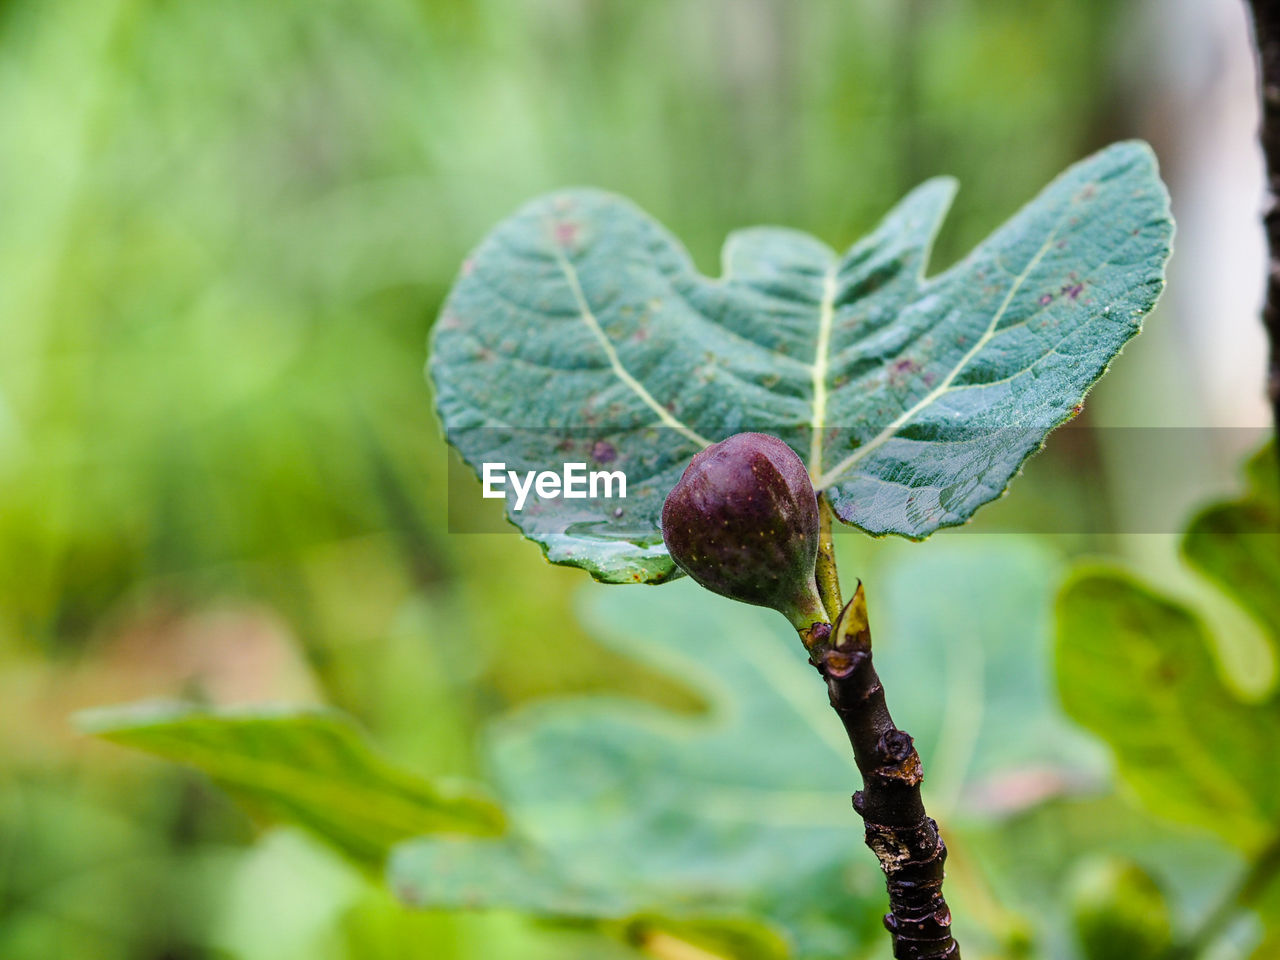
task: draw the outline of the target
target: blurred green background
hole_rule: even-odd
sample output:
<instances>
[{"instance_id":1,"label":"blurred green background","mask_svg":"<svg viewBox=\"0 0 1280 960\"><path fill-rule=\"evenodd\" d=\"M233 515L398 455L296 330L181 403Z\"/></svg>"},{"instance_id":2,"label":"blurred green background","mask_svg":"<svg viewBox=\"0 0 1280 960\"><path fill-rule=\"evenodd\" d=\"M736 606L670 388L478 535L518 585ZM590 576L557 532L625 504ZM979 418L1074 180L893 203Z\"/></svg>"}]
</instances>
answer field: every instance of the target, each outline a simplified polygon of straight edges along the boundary
<instances>
[{"instance_id":1,"label":"blurred green background","mask_svg":"<svg viewBox=\"0 0 1280 960\"><path fill-rule=\"evenodd\" d=\"M963 184L934 265L953 261L1067 164L1111 140L1138 135L1153 140L1174 193L1181 243L1204 255L1176 261L1170 295L1085 413L1095 423L1245 427L1264 424L1253 302L1212 298L1256 253L1249 131L1253 111L1242 15L1233 2L897 0L274 0L5 0L0 3L0 956L8 960L242 960L635 956L596 931L550 928L510 915L409 914L311 840L286 831L259 839L246 818L200 776L78 737L67 718L78 708L164 694L218 703L327 702L353 713L391 757L424 774L487 777L478 746L486 723L513 705L544 697L609 689L696 711L697 696L654 668L620 663L578 620L575 595L594 588L579 571L550 568L516 535L448 534L445 517L447 454L422 375L427 333L460 261L491 225L532 194L570 183L596 184L629 195L685 240L699 265L714 274L723 235L750 223L785 223L845 246L920 179L948 172ZM1054 443L977 528L1005 529L1063 499L1124 518L1148 477L1122 442ZM955 883L993 934L981 956L1061 955L1018 913L989 903L988 885L957 844ZM1084 552L1129 555L1166 583L1180 582L1171 537L1078 533L1030 538L1052 566ZM1229 489L1247 439L1225 430L1199 476L1166 476L1175 519L1208 491ZM875 604L876 572L929 545L879 544L841 537L844 570L866 577ZM1270 651L1246 638L1220 657L1246 687L1270 683ZM1074 850L1045 850L1045 876L1070 872ZM981 548L987 537L945 534L952 552ZM1233 226L1204 211L1244 210ZM1225 173L1212 150L1240 159Z\"/></svg>"}]
</instances>

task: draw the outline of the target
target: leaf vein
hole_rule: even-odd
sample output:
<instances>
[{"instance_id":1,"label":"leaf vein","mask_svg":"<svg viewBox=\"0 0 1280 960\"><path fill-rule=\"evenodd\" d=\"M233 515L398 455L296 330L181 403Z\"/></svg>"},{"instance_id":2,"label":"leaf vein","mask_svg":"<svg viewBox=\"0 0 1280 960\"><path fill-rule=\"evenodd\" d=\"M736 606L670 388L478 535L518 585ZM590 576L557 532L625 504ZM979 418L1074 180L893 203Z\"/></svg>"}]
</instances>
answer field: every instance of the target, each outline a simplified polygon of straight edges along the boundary
<instances>
[{"instance_id":1,"label":"leaf vein","mask_svg":"<svg viewBox=\"0 0 1280 960\"><path fill-rule=\"evenodd\" d=\"M955 379L990 341L997 331L1000 322L1020 289L1051 248L1070 210L1070 206L1063 213L1040 247L1011 285L983 334L937 386L883 429L870 441L852 453L826 474L821 475L815 486L822 489L837 481L846 471L894 436L897 430L923 409L935 402L948 391Z\"/></svg>"},{"instance_id":2,"label":"leaf vein","mask_svg":"<svg viewBox=\"0 0 1280 960\"><path fill-rule=\"evenodd\" d=\"M575 268L560 250L556 249L555 256L578 307L580 317L604 350L614 374L656 414L663 425L675 430L687 438L703 447L711 445L710 441L676 418L652 396L650 392L623 365L614 346L599 323L586 298Z\"/></svg>"}]
</instances>

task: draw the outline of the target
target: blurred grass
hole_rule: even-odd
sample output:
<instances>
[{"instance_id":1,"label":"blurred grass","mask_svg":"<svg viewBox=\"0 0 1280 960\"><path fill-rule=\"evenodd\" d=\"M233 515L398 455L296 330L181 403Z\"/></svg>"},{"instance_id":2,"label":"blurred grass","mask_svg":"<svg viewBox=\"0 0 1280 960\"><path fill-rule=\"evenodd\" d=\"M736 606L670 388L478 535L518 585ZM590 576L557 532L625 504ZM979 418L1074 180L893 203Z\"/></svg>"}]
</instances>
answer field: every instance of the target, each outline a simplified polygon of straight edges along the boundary
<instances>
[{"instance_id":1,"label":"blurred grass","mask_svg":"<svg viewBox=\"0 0 1280 960\"><path fill-rule=\"evenodd\" d=\"M203 4L188 0L9 0L0 4L0 868L0 954L7 958L289 957L325 941L324 957L604 956L598 940L536 930L508 918L422 918L410 922L360 904L378 895L300 871L294 907L316 894L315 930L365 931L271 947L271 911L253 927L231 907L272 849L248 851L245 824L199 780L72 739L64 718L78 706L177 692L212 699L323 699L354 712L392 753L427 773L475 773L473 744L481 720L512 702L556 692L618 686L692 708L690 695L606 655L572 619L568 598L582 574L549 567L513 535L448 536L444 517L446 455L421 375L426 334L459 262L490 225L529 195L567 183L592 183L628 194L682 237L703 269L717 271L719 242L731 228L769 221L807 229L835 244L850 243L907 188L935 172L958 175L963 188L938 250L940 264L958 256L1069 162L1110 138L1120 114L1112 84L1121 2L682 0L389 0Z\"/></svg>"}]
</instances>

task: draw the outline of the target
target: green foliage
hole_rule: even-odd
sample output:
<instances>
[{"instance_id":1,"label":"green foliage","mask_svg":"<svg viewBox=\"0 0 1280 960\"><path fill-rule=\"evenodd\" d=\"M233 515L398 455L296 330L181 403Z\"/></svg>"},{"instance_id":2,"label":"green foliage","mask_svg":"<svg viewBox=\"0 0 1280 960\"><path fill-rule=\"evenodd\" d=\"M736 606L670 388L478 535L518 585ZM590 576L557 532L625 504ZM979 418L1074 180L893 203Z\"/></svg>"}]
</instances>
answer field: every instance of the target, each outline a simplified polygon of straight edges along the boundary
<instances>
[{"instance_id":1,"label":"green foliage","mask_svg":"<svg viewBox=\"0 0 1280 960\"><path fill-rule=\"evenodd\" d=\"M212 794L194 798L187 810L207 815L186 844L175 849L169 840L178 824L155 794L134 795L134 803L123 810L111 792L88 782L49 785L7 767L0 779L0 857L4 895L0 903L0 957L39 960L50 957L92 960L121 960L183 954L199 956L216 921L204 905L217 903L232 882L240 851L229 843L219 842L210 827L225 813L228 823L239 819L229 803Z\"/></svg>"},{"instance_id":2,"label":"green foliage","mask_svg":"<svg viewBox=\"0 0 1280 960\"><path fill-rule=\"evenodd\" d=\"M1066 584L1059 599L1058 676L1063 703L1069 713L1113 747L1122 775L1152 810L1212 830L1229 843L1247 851L1257 851L1280 831L1280 795L1275 788L1275 772L1280 766L1280 696L1274 691L1261 703L1245 703L1221 681L1209 631L1191 610L1115 570L1085 569ZM1250 469L1251 489L1244 499L1211 508L1193 520L1182 545L1188 561L1213 577L1268 629L1274 649L1280 649L1280 622L1269 618L1280 590L1280 569L1275 560L1280 533L1276 486L1265 482L1263 463L1275 455L1264 449Z\"/></svg>"},{"instance_id":3,"label":"green foliage","mask_svg":"<svg viewBox=\"0 0 1280 960\"><path fill-rule=\"evenodd\" d=\"M1194 518L1187 531L1182 546L1184 554L1191 563L1237 601L1274 640L1280 638L1280 475L1274 448L1267 447L1256 454L1246 465L1247 493L1238 500L1209 507Z\"/></svg>"},{"instance_id":4,"label":"green foliage","mask_svg":"<svg viewBox=\"0 0 1280 960\"><path fill-rule=\"evenodd\" d=\"M641 912L681 919L758 914L768 922L800 926L799 936L816 958L840 954L850 934L874 928L881 895L876 883L851 883L845 872L862 851L847 797L858 780L847 742L797 644L782 644L762 611L709 600L703 592L684 586L664 597L661 611L642 592L590 596L586 613L593 632L621 657L648 662L684 679L707 701L706 714L682 716L630 701L555 703L533 706L501 722L493 737L493 767L519 839L510 843L418 840L397 850L389 866L392 888L417 905L510 907L552 916L621 919Z\"/></svg>"},{"instance_id":5,"label":"green foliage","mask_svg":"<svg viewBox=\"0 0 1280 960\"><path fill-rule=\"evenodd\" d=\"M687 957L691 960L719 960L724 957L733 960L788 960L792 955L787 942L774 931L754 920L735 920L728 918L699 919L641 915L627 920L620 932L620 939L637 947L647 956L664 956Z\"/></svg>"},{"instance_id":6,"label":"green foliage","mask_svg":"<svg viewBox=\"0 0 1280 960\"><path fill-rule=\"evenodd\" d=\"M998 819L965 824L954 851L948 884L968 895L965 885L955 883L957 871L975 869L990 882L986 901L966 896L954 909L982 913L989 929L1004 932L1004 941L1023 945L1021 952L1008 951L1010 956L1079 959L1081 948L1080 912L1082 894L1099 863L1121 862L1138 865L1160 885L1180 934L1235 882L1241 868L1240 858L1202 832L1155 817L1143 810L1123 791L1099 783L1087 788L1078 784ZM1114 921L1145 908L1146 896L1133 903L1124 896L1137 891L1123 884L1112 889L1117 897L1111 904ZM1246 954L1226 952L1221 957L1237 960Z\"/></svg>"},{"instance_id":7,"label":"green foliage","mask_svg":"<svg viewBox=\"0 0 1280 960\"><path fill-rule=\"evenodd\" d=\"M1280 767L1280 689L1273 688L1258 702L1245 702L1220 679L1212 635L1192 610L1114 569L1086 569L1067 582L1059 598L1058 669L1062 702L1072 716L1101 737L1114 750L1120 774L1151 811L1210 831L1253 861L1236 906L1258 906L1267 926L1255 957L1271 957L1280 929L1275 880L1280 829L1280 796L1276 789L1276 772ZM1280 498L1274 446L1267 446L1247 466L1248 489L1242 498L1207 508L1192 520L1182 542L1183 555L1257 621L1274 651L1280 652Z\"/></svg>"},{"instance_id":8,"label":"green foliage","mask_svg":"<svg viewBox=\"0 0 1280 960\"><path fill-rule=\"evenodd\" d=\"M1064 705L1069 713L1114 748L1122 775L1153 810L1215 830L1226 841L1253 850L1273 834L1280 819L1280 799L1275 790L1274 772L1280 760L1280 715L1275 704L1244 704L1221 682L1205 628L1191 612L1118 572L1098 570L1081 573L1066 586L1060 602L1059 680Z\"/></svg>"},{"instance_id":9,"label":"green foliage","mask_svg":"<svg viewBox=\"0 0 1280 960\"><path fill-rule=\"evenodd\" d=\"M862 943L879 944L883 891L878 869L864 848L848 796L858 783L845 737L798 645L780 644L775 626L764 612L711 599L682 584L665 596L660 610L642 592L606 591L587 597L586 621L619 658L646 662L684 678L706 702L706 711L690 717L622 700L569 701L532 706L500 722L491 739L492 766L515 830L503 840L422 839L399 846L388 867L393 889L410 904L460 908L510 908L552 918L614 921L641 913L673 921L756 915L783 935L796 956L846 958ZM894 710L903 726L919 729L931 797L952 836L964 828L965 808L1001 802L1005 777L1030 766L1051 783L1068 782L1098 769L1052 709L1045 668L1049 625L1046 614L1053 566L1034 548L970 543L913 555L873 581L873 632L887 683L927 662L919 687L900 684ZM1008 910L1047 914L1046 901L1026 899L1013 886ZM963 933L984 940L971 915L956 911ZM959 872L955 893L981 901ZM1003 613L991 614L999 595ZM956 706L978 700L974 710Z\"/></svg>"},{"instance_id":10,"label":"green foliage","mask_svg":"<svg viewBox=\"0 0 1280 960\"><path fill-rule=\"evenodd\" d=\"M705 708L685 715L615 698L550 702L527 707L498 724L491 739L491 762L513 829L501 838L432 835L396 846L388 868L391 888L405 904L458 909L495 908L610 934L615 943L649 950L669 941L737 960L847 957L880 944L881 879L864 848L847 798L857 781L838 723L814 693L821 689L798 648L780 643L768 613L707 598L690 584L675 587L659 609L640 591L585 592L587 628L606 643L615 667L642 662L691 684ZM918 673L919 684L898 684L897 719L918 731L930 799L952 842L950 885L961 933L974 946L1012 956L1069 956L1066 876L1077 857L1122 852L1179 879L1178 907L1225 883L1222 859L1106 800L1040 802L1100 776L1096 759L1054 712L1046 668L1052 561L1024 543L963 539L871 567L876 645L885 680ZM203 768L257 813L265 810L260 782L245 790L242 762L210 767L198 747L231 739L273 744L261 719L231 738L226 715L195 714L205 729L142 710L104 713L97 723L111 738ZM301 824L367 865L376 855L367 840L353 845L346 820L339 835L293 794L282 804L268 797L270 819ZM379 779L344 774L341 787L358 786L362 809L377 809L387 784L422 781L377 762ZM418 928L381 908L350 917L361 937L393 939ZM286 724L296 747L310 736L306 712ZM317 771L316 750L280 748ZM470 830L494 828L483 809Z\"/></svg>"},{"instance_id":11,"label":"green foliage","mask_svg":"<svg viewBox=\"0 0 1280 960\"><path fill-rule=\"evenodd\" d=\"M842 256L808 235L773 227L734 232L724 246L721 277L706 279L665 229L620 197L596 191L566 191L535 200L498 226L467 261L437 323L430 367L447 436L473 466L492 460L523 473L569 459L628 474L625 510L607 498L551 499L507 514L553 561L584 567L600 580L660 582L674 574L658 533L660 506L693 452L747 429L774 433L805 454L817 487L827 489L838 517L871 533L922 538L940 527L964 523L979 506L997 497L1050 430L1064 421L1152 308L1161 289L1172 230L1166 194L1149 147L1122 142L1072 167L955 267L925 280L929 251L955 188L950 179L931 180L906 197L871 234Z\"/></svg>"},{"instance_id":12,"label":"green foliage","mask_svg":"<svg viewBox=\"0 0 1280 960\"><path fill-rule=\"evenodd\" d=\"M1111 856L1082 864L1073 881L1072 900L1073 920L1086 960L1163 960L1173 943L1172 923L1168 905L1161 890L1152 877L1139 864Z\"/></svg>"},{"instance_id":13,"label":"green foliage","mask_svg":"<svg viewBox=\"0 0 1280 960\"><path fill-rule=\"evenodd\" d=\"M83 729L105 739L202 770L261 819L299 824L354 858L376 866L395 842L426 833L497 834L505 827L501 812L484 797L459 787L447 788L407 773L375 755L353 724L331 711L209 710L174 704L143 704L82 712L77 719Z\"/></svg>"}]
</instances>

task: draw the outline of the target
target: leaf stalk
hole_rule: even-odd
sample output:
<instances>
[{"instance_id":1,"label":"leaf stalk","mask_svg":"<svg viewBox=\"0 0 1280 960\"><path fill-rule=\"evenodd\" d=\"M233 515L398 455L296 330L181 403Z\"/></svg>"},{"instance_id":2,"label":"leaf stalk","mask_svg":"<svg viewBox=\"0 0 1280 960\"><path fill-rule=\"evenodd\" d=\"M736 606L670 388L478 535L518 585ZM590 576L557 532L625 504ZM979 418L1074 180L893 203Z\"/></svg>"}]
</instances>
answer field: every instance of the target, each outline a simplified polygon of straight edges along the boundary
<instances>
[{"instance_id":1,"label":"leaf stalk","mask_svg":"<svg viewBox=\"0 0 1280 960\"><path fill-rule=\"evenodd\" d=\"M819 513L819 548L815 574L820 598L831 622L836 623L843 605L834 551L833 533L833 511L825 493L817 493Z\"/></svg>"}]
</instances>

